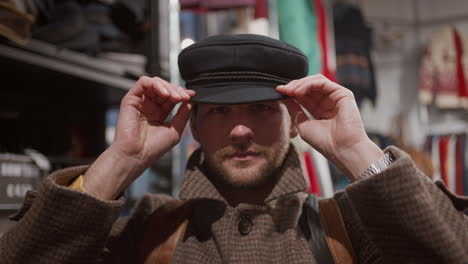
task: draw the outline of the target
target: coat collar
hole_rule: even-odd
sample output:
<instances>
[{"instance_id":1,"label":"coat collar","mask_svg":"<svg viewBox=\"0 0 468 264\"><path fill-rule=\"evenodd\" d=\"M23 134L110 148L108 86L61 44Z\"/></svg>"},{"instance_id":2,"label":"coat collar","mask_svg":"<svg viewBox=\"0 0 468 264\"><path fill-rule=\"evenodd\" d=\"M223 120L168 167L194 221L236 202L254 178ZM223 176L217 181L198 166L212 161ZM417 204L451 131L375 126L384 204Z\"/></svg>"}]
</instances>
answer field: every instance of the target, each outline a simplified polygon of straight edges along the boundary
<instances>
[{"instance_id":1,"label":"coat collar","mask_svg":"<svg viewBox=\"0 0 468 264\"><path fill-rule=\"evenodd\" d=\"M190 157L187 166L183 184L181 188L180 197L183 200L204 198L224 201L224 199L205 174L201 166L202 160L201 150L197 149ZM307 185L301 169L300 162L298 155L293 145L291 143L288 153L282 166L279 179L272 191L266 199L265 202L269 202L288 194L306 191Z\"/></svg>"}]
</instances>

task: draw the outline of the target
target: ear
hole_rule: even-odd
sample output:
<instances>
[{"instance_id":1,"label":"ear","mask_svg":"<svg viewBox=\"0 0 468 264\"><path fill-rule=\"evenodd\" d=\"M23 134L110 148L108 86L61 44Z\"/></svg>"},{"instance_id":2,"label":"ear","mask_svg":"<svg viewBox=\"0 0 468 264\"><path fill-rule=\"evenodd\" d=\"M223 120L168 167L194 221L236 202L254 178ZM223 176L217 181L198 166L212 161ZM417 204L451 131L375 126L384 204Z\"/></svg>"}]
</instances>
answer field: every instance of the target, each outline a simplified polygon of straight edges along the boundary
<instances>
[{"instance_id":1,"label":"ear","mask_svg":"<svg viewBox=\"0 0 468 264\"><path fill-rule=\"evenodd\" d=\"M294 121L294 120L291 119L290 126L290 130L289 135L290 133L290 138L293 138L297 136L298 134L298 130Z\"/></svg>"},{"instance_id":2,"label":"ear","mask_svg":"<svg viewBox=\"0 0 468 264\"><path fill-rule=\"evenodd\" d=\"M195 114L192 112L190 120L190 126L192 135L195 140L199 142L198 131L196 121L196 114Z\"/></svg>"},{"instance_id":3,"label":"ear","mask_svg":"<svg viewBox=\"0 0 468 264\"><path fill-rule=\"evenodd\" d=\"M286 117L289 121L290 122L289 127L289 134L290 138L292 138L296 137L299 133L294 119L290 116L289 111L286 105L282 102L282 107L284 107L285 115L288 117Z\"/></svg>"}]
</instances>

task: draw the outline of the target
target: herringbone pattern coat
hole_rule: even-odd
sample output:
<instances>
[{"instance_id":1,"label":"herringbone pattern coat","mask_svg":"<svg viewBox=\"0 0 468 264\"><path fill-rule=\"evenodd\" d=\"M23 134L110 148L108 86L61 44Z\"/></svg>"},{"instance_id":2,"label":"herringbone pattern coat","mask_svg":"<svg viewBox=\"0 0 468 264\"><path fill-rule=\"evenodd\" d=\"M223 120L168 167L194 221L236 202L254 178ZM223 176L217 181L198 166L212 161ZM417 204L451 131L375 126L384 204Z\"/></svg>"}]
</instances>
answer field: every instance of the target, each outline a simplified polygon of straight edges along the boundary
<instances>
[{"instance_id":1,"label":"herringbone pattern coat","mask_svg":"<svg viewBox=\"0 0 468 264\"><path fill-rule=\"evenodd\" d=\"M19 223L0 239L0 263L7 264L30 263L140 263L145 252L144 238L154 233L154 242L158 243L170 234L182 219L178 212L165 219L156 217L173 198L160 195L147 195L140 200L131 217L115 222L124 203L123 198L115 201L100 201L88 195L65 187L76 177L86 171L85 167L61 170L50 175L37 191L30 192L21 211L14 218ZM467 203L466 199L449 194L442 185L433 183L415 167L409 157L397 148L392 147L386 150L393 153L397 160L387 169L374 176L349 185L346 190L335 195L339 205L359 263L440 263L461 264L468 263L468 221L460 211ZM189 163L181 195L182 199L190 200L193 208L186 231L176 247L172 263L316 263L298 223L306 185L300 169L297 155L291 150L283 167L280 179L263 205L241 204L233 208L227 204L201 170L198 157L194 155Z\"/></svg>"}]
</instances>

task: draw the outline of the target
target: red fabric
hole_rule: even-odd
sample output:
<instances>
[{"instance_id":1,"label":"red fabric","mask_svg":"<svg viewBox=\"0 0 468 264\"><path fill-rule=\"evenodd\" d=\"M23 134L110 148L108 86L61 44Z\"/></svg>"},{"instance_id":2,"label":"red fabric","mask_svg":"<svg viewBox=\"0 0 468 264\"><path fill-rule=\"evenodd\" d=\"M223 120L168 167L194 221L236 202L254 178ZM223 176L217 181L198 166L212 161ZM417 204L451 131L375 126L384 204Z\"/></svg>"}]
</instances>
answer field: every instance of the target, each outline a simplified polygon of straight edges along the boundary
<instances>
[{"instance_id":1,"label":"red fabric","mask_svg":"<svg viewBox=\"0 0 468 264\"><path fill-rule=\"evenodd\" d=\"M454 30L454 36L455 46L457 54L456 59L456 71L458 82L458 95L461 97L468 97L468 92L464 70L463 63L464 50L463 49L463 43L460 34L456 31L458 30Z\"/></svg>"},{"instance_id":2,"label":"red fabric","mask_svg":"<svg viewBox=\"0 0 468 264\"><path fill-rule=\"evenodd\" d=\"M321 71L324 76L331 80L335 82L337 81L336 75L333 69L330 68L330 59L329 52L333 52L329 48L328 40L329 34L326 11L325 10L322 0L311 0L315 2L314 3L315 8L317 17L317 30L319 45L321 51L322 57L321 67L322 67Z\"/></svg>"},{"instance_id":3,"label":"red fabric","mask_svg":"<svg viewBox=\"0 0 468 264\"><path fill-rule=\"evenodd\" d=\"M462 153L464 150L462 144L462 137L458 136L456 142L456 148L455 153L456 157L455 158L456 162L455 163L456 168L455 166L456 172L455 170L456 180L456 193L460 195L463 195L463 182L464 166L463 153Z\"/></svg>"},{"instance_id":4,"label":"red fabric","mask_svg":"<svg viewBox=\"0 0 468 264\"><path fill-rule=\"evenodd\" d=\"M316 194L316 195L320 196L322 195L319 182L317 173L316 173L312 158L311 153L308 152L304 152L303 155L304 159L305 167L309 180L310 184L308 192Z\"/></svg>"},{"instance_id":5,"label":"red fabric","mask_svg":"<svg viewBox=\"0 0 468 264\"><path fill-rule=\"evenodd\" d=\"M448 169L447 165L448 159L448 149L449 137L445 136L441 136L439 140L439 149L440 165L440 169L441 177L444 183L448 185Z\"/></svg>"},{"instance_id":6,"label":"red fabric","mask_svg":"<svg viewBox=\"0 0 468 264\"><path fill-rule=\"evenodd\" d=\"M255 19L262 18L268 18L268 7L267 0L256 0L254 16Z\"/></svg>"}]
</instances>

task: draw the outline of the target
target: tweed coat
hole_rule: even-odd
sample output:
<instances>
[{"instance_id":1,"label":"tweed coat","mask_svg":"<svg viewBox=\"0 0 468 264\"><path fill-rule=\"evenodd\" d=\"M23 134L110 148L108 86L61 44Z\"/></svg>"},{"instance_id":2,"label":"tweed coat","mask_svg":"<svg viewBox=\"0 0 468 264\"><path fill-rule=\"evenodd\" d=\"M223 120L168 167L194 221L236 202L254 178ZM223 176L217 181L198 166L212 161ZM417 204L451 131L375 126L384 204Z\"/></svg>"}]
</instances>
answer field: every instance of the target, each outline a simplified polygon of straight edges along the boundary
<instances>
[{"instance_id":1,"label":"tweed coat","mask_svg":"<svg viewBox=\"0 0 468 264\"><path fill-rule=\"evenodd\" d=\"M408 155L395 147L384 150L392 152L396 160L390 167L378 174L349 185L346 190L335 195L359 263L468 263L468 221L460 211L467 205L467 199L450 194L441 183L435 184L415 167ZM147 226L152 215L174 198L161 195L147 195L142 198L130 217L115 222L124 203L123 198L113 201L102 201L86 194L66 187L76 176L85 172L86 167L77 167L58 171L49 176L38 190L29 192L22 208L13 218L19 222L0 239L0 263L139 263L143 236L156 230L163 234L168 232L162 222L151 222L150 231ZM303 232L297 227L304 197L305 184L295 152L289 151L278 182L264 203L259 205L241 204L235 207L228 205L201 170L196 155L190 159L180 197L193 202L194 206L187 228L174 253L172 263L315 263L314 254L308 247ZM239 223L246 219L250 222L245 230Z\"/></svg>"}]
</instances>

